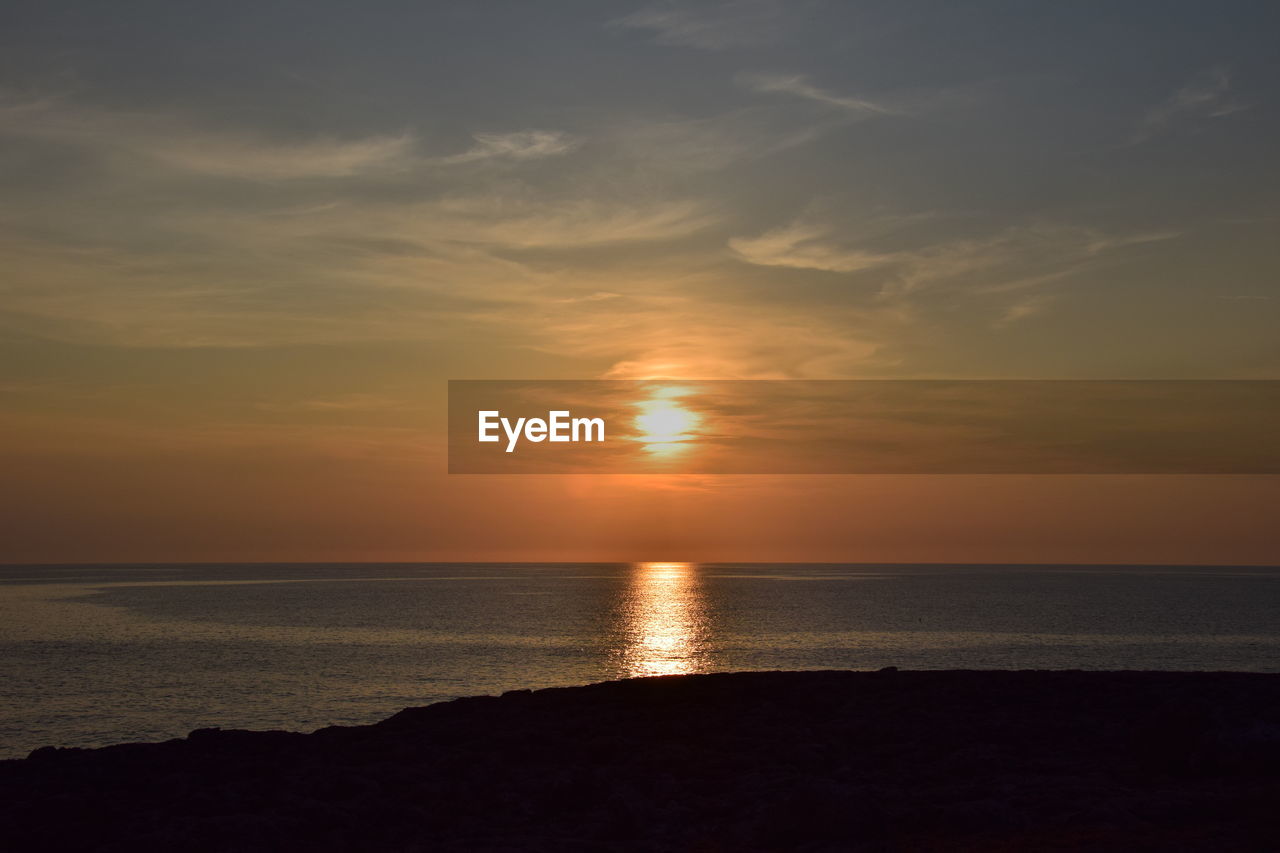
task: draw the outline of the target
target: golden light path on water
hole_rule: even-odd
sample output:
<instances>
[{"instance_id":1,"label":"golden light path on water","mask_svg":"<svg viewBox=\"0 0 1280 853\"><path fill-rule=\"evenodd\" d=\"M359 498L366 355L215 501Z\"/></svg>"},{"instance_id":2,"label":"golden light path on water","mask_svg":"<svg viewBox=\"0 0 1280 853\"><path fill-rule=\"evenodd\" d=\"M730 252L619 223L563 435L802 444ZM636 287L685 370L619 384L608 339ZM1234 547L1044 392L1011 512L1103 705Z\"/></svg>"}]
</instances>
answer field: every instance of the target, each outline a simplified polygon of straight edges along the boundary
<instances>
[{"instance_id":1,"label":"golden light path on water","mask_svg":"<svg viewBox=\"0 0 1280 853\"><path fill-rule=\"evenodd\" d=\"M682 674L699 671L706 662L706 614L696 564L679 562L646 562L634 564L623 612L623 637L622 662L628 677Z\"/></svg>"}]
</instances>

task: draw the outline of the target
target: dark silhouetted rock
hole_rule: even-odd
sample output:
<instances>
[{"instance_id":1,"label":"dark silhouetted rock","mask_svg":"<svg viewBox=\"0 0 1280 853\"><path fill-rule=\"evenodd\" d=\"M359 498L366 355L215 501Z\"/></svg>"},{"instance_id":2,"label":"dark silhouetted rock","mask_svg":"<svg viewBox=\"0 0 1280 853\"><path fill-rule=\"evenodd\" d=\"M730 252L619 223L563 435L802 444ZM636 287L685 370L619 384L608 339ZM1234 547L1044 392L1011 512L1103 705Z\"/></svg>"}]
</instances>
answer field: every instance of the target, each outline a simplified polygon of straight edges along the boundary
<instances>
[{"instance_id":1,"label":"dark silhouetted rock","mask_svg":"<svg viewBox=\"0 0 1280 853\"><path fill-rule=\"evenodd\" d=\"M311 734L202 729L181 740L96 749L38 749L27 760L0 762L0 849L8 851L451 851L1048 850L1185 851L1276 850L1280 840L1280 676L1230 673L914 672L888 668L879 672L742 673L645 679L466 699L403 711L374 726L323 729Z\"/></svg>"}]
</instances>

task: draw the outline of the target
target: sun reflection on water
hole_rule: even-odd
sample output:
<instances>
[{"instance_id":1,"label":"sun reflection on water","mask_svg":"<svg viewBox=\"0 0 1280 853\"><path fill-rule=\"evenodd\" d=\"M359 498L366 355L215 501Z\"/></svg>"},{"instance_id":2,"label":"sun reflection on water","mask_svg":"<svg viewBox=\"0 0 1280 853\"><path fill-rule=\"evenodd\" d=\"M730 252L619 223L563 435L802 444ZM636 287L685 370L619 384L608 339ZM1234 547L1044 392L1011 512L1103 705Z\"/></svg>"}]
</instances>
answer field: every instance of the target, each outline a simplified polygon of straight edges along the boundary
<instances>
[{"instance_id":1,"label":"sun reflection on water","mask_svg":"<svg viewBox=\"0 0 1280 853\"><path fill-rule=\"evenodd\" d=\"M624 643L621 653L623 667L628 677L682 674L705 670L706 656L706 616L696 564L677 562L647 562L634 564L623 612L623 631Z\"/></svg>"}]
</instances>

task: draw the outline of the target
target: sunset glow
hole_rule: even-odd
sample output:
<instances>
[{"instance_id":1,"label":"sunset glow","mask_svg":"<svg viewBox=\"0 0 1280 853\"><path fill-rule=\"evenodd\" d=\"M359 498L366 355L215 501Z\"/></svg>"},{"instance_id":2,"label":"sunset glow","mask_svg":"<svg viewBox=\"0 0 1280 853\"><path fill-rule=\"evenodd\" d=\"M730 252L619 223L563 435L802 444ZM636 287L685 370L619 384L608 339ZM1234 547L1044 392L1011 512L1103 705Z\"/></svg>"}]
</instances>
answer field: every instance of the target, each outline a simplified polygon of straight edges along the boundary
<instances>
[{"instance_id":1,"label":"sunset glow","mask_svg":"<svg viewBox=\"0 0 1280 853\"><path fill-rule=\"evenodd\" d=\"M755 472L826 472L823 458L859 459L925 447L928 472L955 452L942 423L907 408L857 420L832 443L864 442L866 457L815 441L784 457L778 443L813 418L802 404L749 410L698 389L699 380L1275 379L1280 270L1276 252L1271 4L1160 4L1158 30L1136 4L959 4L712 2L514 3L491 15L454 0L359 12L338 4L202 3L180 14L76 2L26 5L0 33L10 63L0 84L0 145L13 167L1 175L0 462L6 560L35 562L302 560L636 560L647 554L829 560L1278 561L1276 479L918 476L890 481L741 478L734 467L749 454ZM449 473L447 382L616 380L639 383L595 411L576 398L510 399L503 416L609 416L606 442L554 443L492 429L492 459L628 475L594 482ZM1000 443L1001 428L981 422L962 438ZM1050 450L1065 439L1044 422Z\"/></svg>"},{"instance_id":2,"label":"sunset glow","mask_svg":"<svg viewBox=\"0 0 1280 853\"><path fill-rule=\"evenodd\" d=\"M658 386L648 399L637 404L638 413L635 418L635 425L645 452L655 457L668 458L687 452L696 436L696 431L702 421L702 417L681 403L681 398L689 393L688 389L678 386Z\"/></svg>"}]
</instances>

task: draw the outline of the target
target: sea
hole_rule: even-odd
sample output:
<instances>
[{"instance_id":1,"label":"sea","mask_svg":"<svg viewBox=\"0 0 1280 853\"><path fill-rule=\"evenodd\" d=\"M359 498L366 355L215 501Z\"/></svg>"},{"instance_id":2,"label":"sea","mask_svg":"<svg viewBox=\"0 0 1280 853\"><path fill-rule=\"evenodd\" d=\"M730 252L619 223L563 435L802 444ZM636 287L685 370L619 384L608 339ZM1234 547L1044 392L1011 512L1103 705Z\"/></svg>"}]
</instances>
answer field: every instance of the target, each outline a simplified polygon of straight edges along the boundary
<instances>
[{"instance_id":1,"label":"sea","mask_svg":"<svg viewBox=\"0 0 1280 853\"><path fill-rule=\"evenodd\" d=\"M45 745L86 747L175 738L204 727L297 730L377 722L400 709L464 696L628 678L719 671L822 669L1027 669L1280 671L1280 567L650 563L625 564L497 563L0 566L0 758L17 758Z\"/></svg>"}]
</instances>

